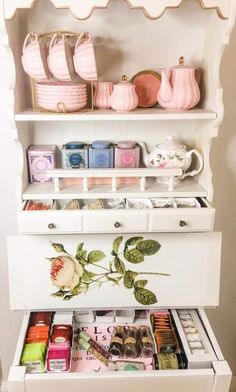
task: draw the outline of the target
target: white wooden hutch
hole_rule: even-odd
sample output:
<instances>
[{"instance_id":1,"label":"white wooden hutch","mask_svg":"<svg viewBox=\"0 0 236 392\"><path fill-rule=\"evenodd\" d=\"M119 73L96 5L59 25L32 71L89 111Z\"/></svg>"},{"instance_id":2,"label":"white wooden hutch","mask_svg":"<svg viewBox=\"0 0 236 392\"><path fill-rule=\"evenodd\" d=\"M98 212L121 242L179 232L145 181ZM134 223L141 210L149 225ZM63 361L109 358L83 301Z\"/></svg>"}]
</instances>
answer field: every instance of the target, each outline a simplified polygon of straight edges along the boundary
<instances>
[{"instance_id":1,"label":"white wooden hutch","mask_svg":"<svg viewBox=\"0 0 236 392\"><path fill-rule=\"evenodd\" d=\"M222 88L220 82L220 67L223 51L228 42L235 21L236 5L235 0L40 0L2 0L0 33L6 49L10 71L9 89L6 95L11 133L17 147L18 162L17 190L19 235L9 238L9 268L11 309L26 311L9 377L9 392L59 392L67 389L72 392L81 390L101 392L105 390L142 392L144 388L149 392L159 391L204 392L225 392L229 390L230 370L219 348L204 311L203 307L217 306L219 302L220 263L221 253L221 235L213 231L215 210L212 205L213 191L210 155L212 143L218 132L223 116ZM184 370L94 374L79 373L37 374L27 374L24 366L20 366L20 359L26 331L31 310L45 309L114 308L137 307L135 300L120 287L108 287L97 294L91 293L65 303L50 296L51 289L48 277L48 266L43 260L49 252L50 241L64 243L73 248L78 241L106 248L116 234L143 233L144 238L156 238L162 245L162 253L157 261L147 268L156 271L167 271L171 277L150 281L158 294L158 303L152 308L199 308L199 314L216 354L216 359L210 369ZM118 81L124 73L130 78L140 70L170 67L176 64L180 56L184 56L185 62L203 70L201 90L202 96L198 108L184 112L165 110L158 107L149 109L138 109L129 113L97 110L67 114L59 114L33 110L32 106L30 82L21 65L21 53L25 35L31 31L40 32L66 30L78 33L88 31L94 36L96 54L100 79ZM55 187L51 184L29 184L27 168L27 149L30 144L55 144L60 146L71 140L82 140L88 143L96 139L106 139L114 141L128 139L145 141L150 149L165 139L170 134L174 134L178 140L201 151L204 157L204 169L197 177L185 179L172 190L167 187L147 178L146 185L119 185L116 190L108 185L99 185L86 189L79 185ZM205 206L200 209L179 209L76 211L55 210L47 211L23 211L27 200L48 200L108 198L120 197L199 197ZM55 178L72 177L73 171L58 170L54 174ZM137 169L137 176L148 177L148 169ZM113 169L110 176L135 174L131 170L124 174ZM107 172L100 170L100 177L107 176ZM85 170L80 176L85 178L89 175ZM170 175L177 175L174 168Z\"/></svg>"}]
</instances>

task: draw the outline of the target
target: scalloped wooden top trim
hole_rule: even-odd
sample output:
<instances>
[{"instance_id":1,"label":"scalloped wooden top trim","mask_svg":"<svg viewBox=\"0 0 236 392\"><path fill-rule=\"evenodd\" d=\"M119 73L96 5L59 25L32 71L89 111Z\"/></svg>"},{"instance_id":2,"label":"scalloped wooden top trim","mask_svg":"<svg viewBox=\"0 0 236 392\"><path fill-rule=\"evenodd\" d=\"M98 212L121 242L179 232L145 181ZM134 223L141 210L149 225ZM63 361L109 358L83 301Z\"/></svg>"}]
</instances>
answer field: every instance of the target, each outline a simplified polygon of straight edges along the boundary
<instances>
[{"instance_id":1,"label":"scalloped wooden top trim","mask_svg":"<svg viewBox=\"0 0 236 392\"><path fill-rule=\"evenodd\" d=\"M111 0L50 0L56 8L68 8L77 19L86 19L90 17L94 9L99 8L106 8ZM166 8L179 7L183 0L125 0L131 8L138 9L142 9L147 17L153 19L159 18L164 12ZM229 18L230 14L230 4L231 0L196 0L201 3L202 7L208 9L216 9L220 17L224 19ZM5 19L10 19L13 17L17 9L22 8L32 8L34 3L37 0L4 0Z\"/></svg>"}]
</instances>

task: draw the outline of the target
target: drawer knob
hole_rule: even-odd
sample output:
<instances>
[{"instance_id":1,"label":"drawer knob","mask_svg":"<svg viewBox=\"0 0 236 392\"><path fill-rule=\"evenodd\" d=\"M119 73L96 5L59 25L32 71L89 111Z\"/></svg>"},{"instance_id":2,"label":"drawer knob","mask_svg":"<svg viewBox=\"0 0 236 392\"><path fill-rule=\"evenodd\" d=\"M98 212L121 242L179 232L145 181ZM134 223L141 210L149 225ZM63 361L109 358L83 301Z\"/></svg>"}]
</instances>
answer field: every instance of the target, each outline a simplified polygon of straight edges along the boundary
<instances>
[{"instance_id":1,"label":"drawer knob","mask_svg":"<svg viewBox=\"0 0 236 392\"><path fill-rule=\"evenodd\" d=\"M187 222L183 220L180 220L179 225L181 227L185 227L187 224Z\"/></svg>"},{"instance_id":2,"label":"drawer knob","mask_svg":"<svg viewBox=\"0 0 236 392\"><path fill-rule=\"evenodd\" d=\"M114 227L118 228L121 227L121 223L119 222L115 222L114 225Z\"/></svg>"},{"instance_id":3,"label":"drawer knob","mask_svg":"<svg viewBox=\"0 0 236 392\"><path fill-rule=\"evenodd\" d=\"M57 226L53 223L49 223L48 226L49 229L53 229Z\"/></svg>"}]
</instances>

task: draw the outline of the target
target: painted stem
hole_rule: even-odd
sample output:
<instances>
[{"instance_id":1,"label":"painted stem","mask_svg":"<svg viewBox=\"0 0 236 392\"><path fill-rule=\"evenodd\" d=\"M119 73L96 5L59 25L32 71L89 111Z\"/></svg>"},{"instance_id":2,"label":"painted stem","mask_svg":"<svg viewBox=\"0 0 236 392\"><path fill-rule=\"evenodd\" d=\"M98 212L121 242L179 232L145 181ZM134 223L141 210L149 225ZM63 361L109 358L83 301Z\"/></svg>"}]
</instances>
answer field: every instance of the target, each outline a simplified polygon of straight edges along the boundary
<instances>
[{"instance_id":1,"label":"painted stem","mask_svg":"<svg viewBox=\"0 0 236 392\"><path fill-rule=\"evenodd\" d=\"M138 272L138 275L149 275L164 276L170 276L170 274L164 273L147 272Z\"/></svg>"}]
</instances>

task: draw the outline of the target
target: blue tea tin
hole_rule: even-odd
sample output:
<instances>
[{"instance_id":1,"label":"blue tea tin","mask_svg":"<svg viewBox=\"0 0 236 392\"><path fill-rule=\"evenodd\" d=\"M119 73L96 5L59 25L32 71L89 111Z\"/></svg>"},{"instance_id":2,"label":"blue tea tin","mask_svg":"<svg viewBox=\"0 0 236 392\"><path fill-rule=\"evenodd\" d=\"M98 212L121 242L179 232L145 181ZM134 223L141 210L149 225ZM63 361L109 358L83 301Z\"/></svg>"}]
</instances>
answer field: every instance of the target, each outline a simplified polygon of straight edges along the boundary
<instances>
[{"instance_id":1,"label":"blue tea tin","mask_svg":"<svg viewBox=\"0 0 236 392\"><path fill-rule=\"evenodd\" d=\"M114 149L112 143L108 141L98 140L93 142L89 148L89 168L113 168L114 166L114 157L113 159Z\"/></svg>"}]
</instances>

